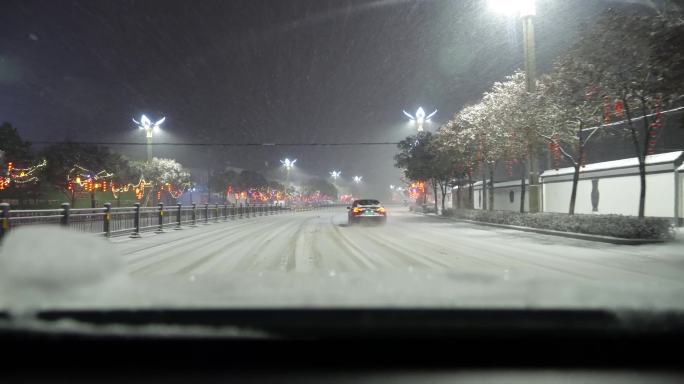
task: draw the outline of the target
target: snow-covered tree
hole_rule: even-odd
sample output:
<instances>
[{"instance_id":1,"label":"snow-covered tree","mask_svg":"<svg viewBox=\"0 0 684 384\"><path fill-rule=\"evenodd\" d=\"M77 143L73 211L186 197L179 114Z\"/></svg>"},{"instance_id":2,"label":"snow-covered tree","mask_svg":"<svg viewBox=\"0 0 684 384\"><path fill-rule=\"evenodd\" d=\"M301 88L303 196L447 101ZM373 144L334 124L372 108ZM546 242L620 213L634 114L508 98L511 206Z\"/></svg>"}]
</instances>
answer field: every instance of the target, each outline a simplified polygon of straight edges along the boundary
<instances>
[{"instance_id":1,"label":"snow-covered tree","mask_svg":"<svg viewBox=\"0 0 684 384\"><path fill-rule=\"evenodd\" d=\"M476 147L476 158L481 165L481 169L483 173L483 191L487 185L486 182L487 177L485 172L489 172L489 181L488 204L483 198L483 209L494 210L494 177L496 166L504 157L506 150L506 145L510 138L510 134L506 128L505 122L501 117L501 105L499 105L499 101L494 93L489 92L484 94L481 102L477 104L464 108L459 115L459 119L467 129L471 131Z\"/></svg>"},{"instance_id":2,"label":"snow-covered tree","mask_svg":"<svg viewBox=\"0 0 684 384\"><path fill-rule=\"evenodd\" d=\"M602 75L593 73L588 75L574 70L576 64L572 56L566 56L556 61L552 74L543 76L538 84L535 103L537 124L537 135L546 141L553 159L554 167L558 168L563 158L574 168L573 180L568 213L574 215L580 169L585 165L588 145L592 139L607 133L607 129L603 124L607 122L604 117L605 102L601 91L598 86L586 84L594 84Z\"/></svg>"},{"instance_id":3,"label":"snow-covered tree","mask_svg":"<svg viewBox=\"0 0 684 384\"><path fill-rule=\"evenodd\" d=\"M405 177L409 180L414 181L429 182L433 174L432 168L435 155L431 150L432 133L426 131L420 132L415 135L407 137L398 144L399 153L394 157L395 161L395 167L403 169Z\"/></svg>"},{"instance_id":4,"label":"snow-covered tree","mask_svg":"<svg viewBox=\"0 0 684 384\"><path fill-rule=\"evenodd\" d=\"M133 163L133 167L138 171L141 177L147 182L152 184L152 188L146 198L146 204L149 203L151 196L156 196L156 193L164 189L164 187L170 186L177 190L186 190L191 184L190 173L184 170L182 165L173 159L155 158L148 162L137 162Z\"/></svg>"},{"instance_id":5,"label":"snow-covered tree","mask_svg":"<svg viewBox=\"0 0 684 384\"><path fill-rule=\"evenodd\" d=\"M589 95L602 98L605 105L604 118L605 122L612 117L611 110L624 117L627 123L626 133L631 139L639 163L640 181L639 217L644 217L646 189L645 159L647 155L653 154L662 124L660 111L665 107L683 103L682 88L684 60L684 21L680 15L674 16L667 13L657 14L628 14L610 9L593 25L585 30L576 44L568 53L564 64L568 73L579 78L593 80L586 85L590 90ZM592 95L592 88L599 91Z\"/></svg>"},{"instance_id":6,"label":"snow-covered tree","mask_svg":"<svg viewBox=\"0 0 684 384\"><path fill-rule=\"evenodd\" d=\"M536 132L539 121L535 118L538 112L535 108L535 93L527 92L525 73L519 70L513 74L506 77L504 81L495 83L487 95L492 104L491 113L491 120L499 131L499 143L502 151L500 159L504 164L509 176L513 176L513 170L516 165L520 169L521 183L521 197L520 212L525 212L526 176L526 162L540 153L541 141Z\"/></svg>"},{"instance_id":7,"label":"snow-covered tree","mask_svg":"<svg viewBox=\"0 0 684 384\"><path fill-rule=\"evenodd\" d=\"M458 188L455 200L457 208L461 208L462 196L462 189L465 182L469 185L468 207L472 208L472 204L473 168L475 164L474 145L473 135L457 123L457 115L454 119L450 120L439 128L437 132L438 134L435 145L441 153L440 155L448 159L451 167L452 177L455 181ZM443 196L446 192L444 189Z\"/></svg>"}]
</instances>

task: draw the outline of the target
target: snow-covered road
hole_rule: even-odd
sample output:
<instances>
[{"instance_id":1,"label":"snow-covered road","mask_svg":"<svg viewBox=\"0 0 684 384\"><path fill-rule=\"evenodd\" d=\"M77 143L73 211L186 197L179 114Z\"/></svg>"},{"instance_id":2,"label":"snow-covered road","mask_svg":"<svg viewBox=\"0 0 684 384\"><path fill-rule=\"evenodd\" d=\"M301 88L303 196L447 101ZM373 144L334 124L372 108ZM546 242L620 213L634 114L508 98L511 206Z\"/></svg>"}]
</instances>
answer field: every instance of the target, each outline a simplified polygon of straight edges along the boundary
<instances>
[{"instance_id":1,"label":"snow-covered road","mask_svg":"<svg viewBox=\"0 0 684 384\"><path fill-rule=\"evenodd\" d=\"M141 239L112 239L119 252L125 254L128 271L133 275L195 275L250 271L323 272L337 273L367 270L436 271L453 271L492 274L513 278L524 276L548 279L564 279L682 287L684 283L684 244L681 239L673 243L635 246L615 245L478 226L409 213L405 207L393 207L386 226L347 226L345 209L292 213L219 223L160 234L149 234Z\"/></svg>"}]
</instances>

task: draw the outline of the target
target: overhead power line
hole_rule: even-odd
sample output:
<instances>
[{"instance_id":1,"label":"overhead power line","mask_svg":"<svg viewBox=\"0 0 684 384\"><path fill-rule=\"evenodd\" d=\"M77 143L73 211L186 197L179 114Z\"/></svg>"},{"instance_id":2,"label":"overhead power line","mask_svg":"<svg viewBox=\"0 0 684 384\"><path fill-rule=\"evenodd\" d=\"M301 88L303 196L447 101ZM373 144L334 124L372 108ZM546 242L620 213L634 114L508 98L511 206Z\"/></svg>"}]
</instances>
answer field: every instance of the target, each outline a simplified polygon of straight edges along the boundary
<instances>
[{"instance_id":1,"label":"overhead power line","mask_svg":"<svg viewBox=\"0 0 684 384\"><path fill-rule=\"evenodd\" d=\"M629 123L627 119L614 122L600 125L595 127L587 128L583 130L585 132L593 130L621 125ZM684 107L680 107L672 109L659 112L664 115L684 110ZM634 117L630 120L634 121L638 121L646 117L655 117L656 113Z\"/></svg>"},{"instance_id":2,"label":"overhead power line","mask_svg":"<svg viewBox=\"0 0 684 384\"><path fill-rule=\"evenodd\" d=\"M396 145L400 142L354 142L300 143L214 143L198 142L200 143L176 142L153 142L149 144L144 142L115 142L93 141L49 141L44 140L40 141L33 141L34 144L62 144L66 143L82 145L118 146L144 146L148 145L159 146L193 146L204 147L213 146L236 147L259 147L282 146L362 146L385 145Z\"/></svg>"}]
</instances>

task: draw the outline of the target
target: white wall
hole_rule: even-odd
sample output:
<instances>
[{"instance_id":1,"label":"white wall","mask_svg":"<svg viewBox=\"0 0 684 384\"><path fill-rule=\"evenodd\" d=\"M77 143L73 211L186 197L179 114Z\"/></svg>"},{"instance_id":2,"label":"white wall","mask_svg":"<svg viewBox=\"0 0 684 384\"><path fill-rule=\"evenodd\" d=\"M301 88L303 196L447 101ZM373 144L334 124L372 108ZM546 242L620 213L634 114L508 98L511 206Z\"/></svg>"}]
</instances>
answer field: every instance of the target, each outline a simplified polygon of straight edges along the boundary
<instances>
[{"instance_id":1,"label":"white wall","mask_svg":"<svg viewBox=\"0 0 684 384\"><path fill-rule=\"evenodd\" d=\"M452 208L453 202L453 197L452 192L451 190L447 190L447 192L445 196L445 209L449 209ZM441 202L442 198L441 191L438 190L438 194L437 198L438 208L441 212L442 207Z\"/></svg>"},{"instance_id":2,"label":"white wall","mask_svg":"<svg viewBox=\"0 0 684 384\"><path fill-rule=\"evenodd\" d=\"M480 186L474 186L473 191L474 209L482 209L483 204L483 200L485 197L484 193L482 190Z\"/></svg>"},{"instance_id":3,"label":"white wall","mask_svg":"<svg viewBox=\"0 0 684 384\"><path fill-rule=\"evenodd\" d=\"M542 185L543 207L543 212L554 212L567 213L569 209L569 204L571 195L572 181L567 182L545 183ZM592 183L591 180L579 180L578 187L575 211L577 213L592 213L591 194ZM601 182L599 182L599 192L602 188ZM599 200L599 209L601 206L601 200Z\"/></svg>"},{"instance_id":4,"label":"white wall","mask_svg":"<svg viewBox=\"0 0 684 384\"><path fill-rule=\"evenodd\" d=\"M494 209L498 210L517 211L519 212L520 208L521 189L519 185L517 186L509 186L505 187L495 188L494 199ZM526 190L525 203L525 210L527 210L529 206L529 190ZM511 190L513 193L513 203L510 199L510 194Z\"/></svg>"},{"instance_id":5,"label":"white wall","mask_svg":"<svg viewBox=\"0 0 684 384\"><path fill-rule=\"evenodd\" d=\"M511 182L505 182L495 183L494 194L494 210L520 211L520 200L521 194L520 181L513 181ZM487 196L483 193L480 185L476 185L474 188L474 209L482 209L482 201L480 197L482 194L482 198L487 198L486 203L489 204L489 199L488 195L490 191L488 188L486 192ZM529 189L526 189L525 202L525 210L529 209ZM513 203L510 199L510 192L513 191L514 196Z\"/></svg>"},{"instance_id":6,"label":"white wall","mask_svg":"<svg viewBox=\"0 0 684 384\"><path fill-rule=\"evenodd\" d=\"M679 188L678 192L679 198L679 212L678 216L680 220L684 219L684 171L680 171L678 176L679 180Z\"/></svg>"},{"instance_id":7,"label":"white wall","mask_svg":"<svg viewBox=\"0 0 684 384\"><path fill-rule=\"evenodd\" d=\"M610 177L598 178L599 204L597 213L612 214L637 215L639 202L640 180L638 175L632 175L621 177ZM674 176L672 172L647 175L646 216L672 217L674 212ZM563 182L545 183L543 186L544 212L568 212L572 185L572 181L561 181ZM578 184L577 196L575 209L575 213L593 213L591 199L592 183L591 179L581 179Z\"/></svg>"}]
</instances>

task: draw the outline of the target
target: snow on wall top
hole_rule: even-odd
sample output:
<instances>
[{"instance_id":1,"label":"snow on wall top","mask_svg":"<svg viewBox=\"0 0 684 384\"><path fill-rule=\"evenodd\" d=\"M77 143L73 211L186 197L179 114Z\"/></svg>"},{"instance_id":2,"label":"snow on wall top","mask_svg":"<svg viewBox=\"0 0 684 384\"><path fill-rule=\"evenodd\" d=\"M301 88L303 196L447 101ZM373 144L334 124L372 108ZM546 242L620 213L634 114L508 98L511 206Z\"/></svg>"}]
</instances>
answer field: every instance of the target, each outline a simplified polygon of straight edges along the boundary
<instances>
[{"instance_id":1,"label":"snow on wall top","mask_svg":"<svg viewBox=\"0 0 684 384\"><path fill-rule=\"evenodd\" d=\"M634 157L633 158L623 159L611 161L589 164L582 168L580 172L584 172L615 169L619 168L638 167L638 158ZM650 165L668 163L673 163L683 156L684 151L671 152L646 156L646 164ZM568 167L555 170L548 170L543 172L539 177L547 177L564 175L574 173L574 167Z\"/></svg>"}]
</instances>

